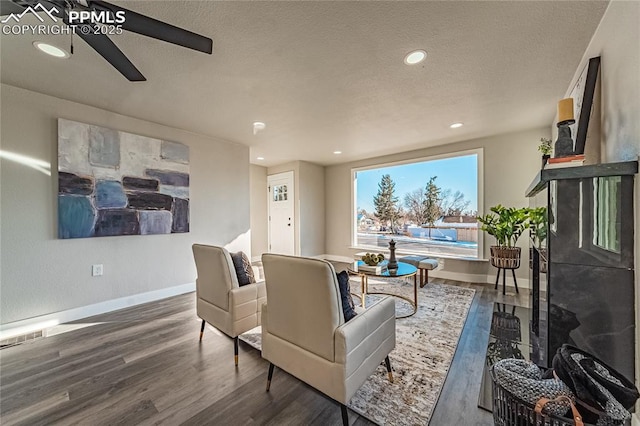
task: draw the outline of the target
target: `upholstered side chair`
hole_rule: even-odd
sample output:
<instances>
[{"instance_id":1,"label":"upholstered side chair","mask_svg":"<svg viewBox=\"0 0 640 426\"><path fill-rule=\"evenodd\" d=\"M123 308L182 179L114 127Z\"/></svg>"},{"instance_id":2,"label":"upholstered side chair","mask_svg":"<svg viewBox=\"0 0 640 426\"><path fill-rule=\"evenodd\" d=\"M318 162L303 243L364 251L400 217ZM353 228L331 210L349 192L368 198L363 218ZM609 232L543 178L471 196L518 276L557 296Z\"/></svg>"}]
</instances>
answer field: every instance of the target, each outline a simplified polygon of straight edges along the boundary
<instances>
[{"instance_id":1,"label":"upholstered side chair","mask_svg":"<svg viewBox=\"0 0 640 426\"><path fill-rule=\"evenodd\" d=\"M268 374L267 392L270 388L275 365L310 385L339 403L341 407L343 423L348 425L348 417L346 405L354 394L374 371L385 361L389 379L393 381L392 371L388 355L395 348L395 302L390 298L385 298L365 310L358 308L357 315L345 323L339 287L334 268L329 262L317 259L270 254L263 254L262 258L265 275L268 302L262 305L262 357L270 362Z\"/></svg>"},{"instance_id":2,"label":"upholstered side chair","mask_svg":"<svg viewBox=\"0 0 640 426\"><path fill-rule=\"evenodd\" d=\"M239 286L233 262L229 253L225 248L207 245L194 244L192 248L198 275L196 281L196 307L198 317L202 319L200 334L200 340L202 340L206 322L210 324L228 336L234 339L234 363L238 366L238 336L243 333L261 324L261 306L266 300L265 281Z\"/></svg>"}]
</instances>

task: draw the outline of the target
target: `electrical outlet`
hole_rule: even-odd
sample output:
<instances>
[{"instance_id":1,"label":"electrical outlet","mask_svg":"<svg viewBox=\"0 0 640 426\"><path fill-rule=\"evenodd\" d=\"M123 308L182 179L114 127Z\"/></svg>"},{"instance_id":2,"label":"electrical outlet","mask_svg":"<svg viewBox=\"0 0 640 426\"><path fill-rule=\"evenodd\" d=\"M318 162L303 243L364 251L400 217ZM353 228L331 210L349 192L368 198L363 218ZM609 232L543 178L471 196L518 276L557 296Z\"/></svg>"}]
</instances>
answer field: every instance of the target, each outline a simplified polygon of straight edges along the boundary
<instances>
[{"instance_id":1,"label":"electrical outlet","mask_svg":"<svg viewBox=\"0 0 640 426\"><path fill-rule=\"evenodd\" d=\"M95 264L93 265L92 266L92 276L102 276L104 271L103 266L102 264Z\"/></svg>"}]
</instances>

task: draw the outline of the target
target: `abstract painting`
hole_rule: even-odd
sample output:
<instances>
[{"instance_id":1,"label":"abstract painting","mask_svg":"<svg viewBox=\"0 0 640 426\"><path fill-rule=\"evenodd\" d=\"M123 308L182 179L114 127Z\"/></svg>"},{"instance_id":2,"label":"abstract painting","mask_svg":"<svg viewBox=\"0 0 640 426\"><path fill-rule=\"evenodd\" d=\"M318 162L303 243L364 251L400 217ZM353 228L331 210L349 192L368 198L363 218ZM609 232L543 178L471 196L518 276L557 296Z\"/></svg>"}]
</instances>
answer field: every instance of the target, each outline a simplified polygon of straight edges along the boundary
<instances>
[{"instance_id":1,"label":"abstract painting","mask_svg":"<svg viewBox=\"0 0 640 426\"><path fill-rule=\"evenodd\" d=\"M189 148L184 144L152 138L64 119L58 119L58 235L60 239L110 236L180 233L189 232Z\"/></svg>"}]
</instances>

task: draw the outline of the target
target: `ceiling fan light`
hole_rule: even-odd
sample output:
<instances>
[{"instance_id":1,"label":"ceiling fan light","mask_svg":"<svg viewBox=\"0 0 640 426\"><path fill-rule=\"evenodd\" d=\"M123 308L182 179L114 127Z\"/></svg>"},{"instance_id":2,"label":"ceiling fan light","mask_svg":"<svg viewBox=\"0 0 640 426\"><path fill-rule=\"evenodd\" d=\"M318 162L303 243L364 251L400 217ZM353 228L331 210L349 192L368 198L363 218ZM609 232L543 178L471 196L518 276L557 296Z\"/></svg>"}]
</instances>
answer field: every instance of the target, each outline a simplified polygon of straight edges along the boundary
<instances>
[{"instance_id":1,"label":"ceiling fan light","mask_svg":"<svg viewBox=\"0 0 640 426\"><path fill-rule=\"evenodd\" d=\"M69 58L70 54L65 50L53 45L44 42L38 41L34 41L33 46L40 51L51 56L58 58Z\"/></svg>"}]
</instances>

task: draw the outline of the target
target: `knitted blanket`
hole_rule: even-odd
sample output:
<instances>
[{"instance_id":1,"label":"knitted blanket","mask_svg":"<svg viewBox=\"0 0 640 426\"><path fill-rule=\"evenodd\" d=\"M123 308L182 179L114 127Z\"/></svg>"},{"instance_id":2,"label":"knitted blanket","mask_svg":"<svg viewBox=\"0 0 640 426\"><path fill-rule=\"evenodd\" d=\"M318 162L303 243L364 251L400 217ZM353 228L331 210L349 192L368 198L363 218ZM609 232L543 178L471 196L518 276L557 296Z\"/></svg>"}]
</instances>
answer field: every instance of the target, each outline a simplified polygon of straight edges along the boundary
<instances>
[{"instance_id":1,"label":"knitted blanket","mask_svg":"<svg viewBox=\"0 0 640 426\"><path fill-rule=\"evenodd\" d=\"M557 352L553 359L552 363L555 373L575 394L580 403L592 409L580 409L585 422L600 425L619 425L629 420L631 416L628 410L634 405L639 396L637 388L626 378L602 361L587 353L575 347L565 344Z\"/></svg>"}]
</instances>

